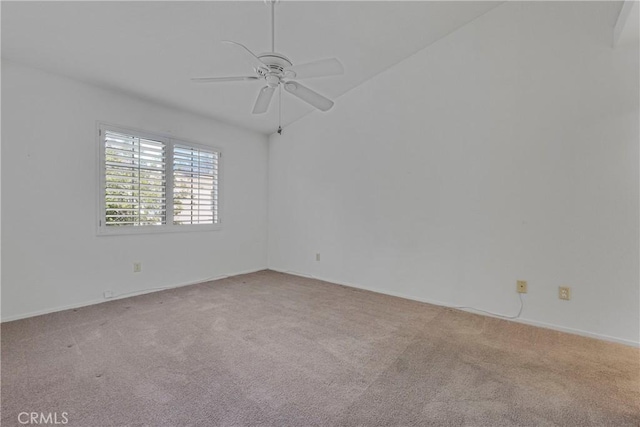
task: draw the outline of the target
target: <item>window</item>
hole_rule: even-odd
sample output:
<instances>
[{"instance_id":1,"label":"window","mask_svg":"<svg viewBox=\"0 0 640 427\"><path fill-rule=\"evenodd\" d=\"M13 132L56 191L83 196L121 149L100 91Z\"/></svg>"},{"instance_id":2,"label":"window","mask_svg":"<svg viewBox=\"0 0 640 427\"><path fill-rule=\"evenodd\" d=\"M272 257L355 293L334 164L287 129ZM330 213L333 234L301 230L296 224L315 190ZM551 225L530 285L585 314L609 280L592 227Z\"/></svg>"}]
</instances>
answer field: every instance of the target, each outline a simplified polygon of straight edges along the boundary
<instances>
[{"instance_id":1,"label":"window","mask_svg":"<svg viewBox=\"0 0 640 427\"><path fill-rule=\"evenodd\" d=\"M150 139L146 139L127 134L104 130L104 154L105 186L104 193L105 215L105 223L106 227L161 225L166 222L166 181L165 177L166 159L166 144Z\"/></svg>"},{"instance_id":2,"label":"window","mask_svg":"<svg viewBox=\"0 0 640 427\"><path fill-rule=\"evenodd\" d=\"M173 181L174 185L173 200L174 209L173 216L174 224L213 224L219 222L218 211L218 171L219 153L214 151L175 143L173 147Z\"/></svg>"},{"instance_id":3,"label":"window","mask_svg":"<svg viewBox=\"0 0 640 427\"><path fill-rule=\"evenodd\" d=\"M99 129L100 153L100 204L98 226L99 234L122 234L146 232L214 229L220 226L220 167L221 151L214 148L141 132L101 125Z\"/></svg>"}]
</instances>

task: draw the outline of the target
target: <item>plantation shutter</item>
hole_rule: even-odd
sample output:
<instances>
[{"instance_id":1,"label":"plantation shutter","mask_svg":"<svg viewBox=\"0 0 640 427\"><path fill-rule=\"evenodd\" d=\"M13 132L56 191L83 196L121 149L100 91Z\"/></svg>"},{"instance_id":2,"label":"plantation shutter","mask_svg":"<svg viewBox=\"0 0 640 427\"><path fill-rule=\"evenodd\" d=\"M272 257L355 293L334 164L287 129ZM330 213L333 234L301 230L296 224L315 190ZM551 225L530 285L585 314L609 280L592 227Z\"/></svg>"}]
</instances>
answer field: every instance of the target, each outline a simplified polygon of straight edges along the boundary
<instances>
[{"instance_id":1,"label":"plantation shutter","mask_svg":"<svg viewBox=\"0 0 640 427\"><path fill-rule=\"evenodd\" d=\"M105 206L105 226L130 226L159 225L166 223L166 215L165 144L161 142L116 132L104 130L105 188L104 198Z\"/></svg>"},{"instance_id":2,"label":"plantation shutter","mask_svg":"<svg viewBox=\"0 0 640 427\"><path fill-rule=\"evenodd\" d=\"M192 224L219 224L219 163L220 153L212 150L176 144L173 151L173 223L177 225Z\"/></svg>"}]
</instances>

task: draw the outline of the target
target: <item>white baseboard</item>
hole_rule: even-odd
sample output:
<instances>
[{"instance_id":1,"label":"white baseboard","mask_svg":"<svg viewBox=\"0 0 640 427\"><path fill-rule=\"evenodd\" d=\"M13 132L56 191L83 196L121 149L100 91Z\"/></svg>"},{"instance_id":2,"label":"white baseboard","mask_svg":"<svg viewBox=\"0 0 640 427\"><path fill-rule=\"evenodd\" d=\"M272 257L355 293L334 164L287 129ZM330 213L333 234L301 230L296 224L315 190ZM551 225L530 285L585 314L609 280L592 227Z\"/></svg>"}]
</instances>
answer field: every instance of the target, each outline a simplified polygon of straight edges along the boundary
<instances>
[{"instance_id":1,"label":"white baseboard","mask_svg":"<svg viewBox=\"0 0 640 427\"><path fill-rule=\"evenodd\" d=\"M245 274L248 274L266 270L266 268L261 268L238 272L233 274L200 279L195 281L155 288L138 290L114 296L113 298L101 298L74 304L73 304L47 309L16 315L4 317L2 318L1 323L3 323L37 316L66 310L79 308L107 302L136 296L171 289L198 284L214 280L218 280Z\"/></svg>"},{"instance_id":2,"label":"white baseboard","mask_svg":"<svg viewBox=\"0 0 640 427\"><path fill-rule=\"evenodd\" d=\"M159 288L145 289L115 296L116 297L107 299L102 298L69 305L36 311L2 318L2 323L51 313L93 305L130 297L207 282L265 270L265 268L259 268L235 273L230 275L223 275ZM387 290L372 289L368 287L339 280L309 275L292 271L269 268L269 270L301 277L311 278L363 290L402 298L450 308L454 308L473 313L493 317L500 317L477 312L472 309L465 309L449 303L405 294ZM531 319L517 318L519 319L504 319L529 325L573 334L622 344L633 347L640 348L640 342L557 325Z\"/></svg>"},{"instance_id":3,"label":"white baseboard","mask_svg":"<svg viewBox=\"0 0 640 427\"><path fill-rule=\"evenodd\" d=\"M640 348L640 341L635 341L591 332L548 323L531 319L517 318L519 319L508 319L498 316L493 316L489 314L465 308L461 308L455 305L436 300L408 295L392 291L375 289L360 285L333 279L314 276L287 270L274 269L270 267L269 270L292 275L320 280L349 287L402 298L426 303L439 306L457 309L468 312L481 315L500 318L506 320L529 325L553 330L602 340L622 344L633 347Z\"/></svg>"}]
</instances>

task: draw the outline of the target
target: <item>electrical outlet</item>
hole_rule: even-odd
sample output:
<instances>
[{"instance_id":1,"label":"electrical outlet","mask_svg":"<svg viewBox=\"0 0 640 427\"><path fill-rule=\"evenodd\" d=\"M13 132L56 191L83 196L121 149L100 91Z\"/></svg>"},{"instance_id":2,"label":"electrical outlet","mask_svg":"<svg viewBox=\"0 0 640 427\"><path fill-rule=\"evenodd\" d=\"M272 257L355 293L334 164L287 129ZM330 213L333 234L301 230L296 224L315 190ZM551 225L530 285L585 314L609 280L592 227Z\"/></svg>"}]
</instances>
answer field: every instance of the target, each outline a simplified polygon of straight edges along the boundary
<instances>
[{"instance_id":1,"label":"electrical outlet","mask_svg":"<svg viewBox=\"0 0 640 427\"><path fill-rule=\"evenodd\" d=\"M522 280L518 280L517 283L517 292L520 293L527 293L527 281Z\"/></svg>"},{"instance_id":2,"label":"electrical outlet","mask_svg":"<svg viewBox=\"0 0 640 427\"><path fill-rule=\"evenodd\" d=\"M134 263L133 264L133 271L134 273L138 273L141 272L141 262L136 262Z\"/></svg>"},{"instance_id":3,"label":"electrical outlet","mask_svg":"<svg viewBox=\"0 0 640 427\"><path fill-rule=\"evenodd\" d=\"M320 253L316 253L316 261L320 261Z\"/></svg>"},{"instance_id":4,"label":"electrical outlet","mask_svg":"<svg viewBox=\"0 0 640 427\"><path fill-rule=\"evenodd\" d=\"M109 299L114 297L114 295L113 291L109 290L105 290L103 293L103 295L105 299Z\"/></svg>"},{"instance_id":5,"label":"electrical outlet","mask_svg":"<svg viewBox=\"0 0 640 427\"><path fill-rule=\"evenodd\" d=\"M559 299L564 300L570 300L571 296L571 291L570 287L559 287Z\"/></svg>"}]
</instances>

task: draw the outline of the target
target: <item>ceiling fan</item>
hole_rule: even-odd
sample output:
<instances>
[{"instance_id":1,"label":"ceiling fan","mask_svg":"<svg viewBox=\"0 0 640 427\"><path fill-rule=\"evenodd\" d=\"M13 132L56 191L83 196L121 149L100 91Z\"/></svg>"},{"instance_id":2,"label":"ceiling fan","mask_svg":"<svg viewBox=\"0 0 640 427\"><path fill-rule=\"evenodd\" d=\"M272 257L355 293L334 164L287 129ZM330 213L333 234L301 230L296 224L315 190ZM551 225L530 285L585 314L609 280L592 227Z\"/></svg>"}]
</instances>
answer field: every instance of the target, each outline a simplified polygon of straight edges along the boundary
<instances>
[{"instance_id":1,"label":"ceiling fan","mask_svg":"<svg viewBox=\"0 0 640 427\"><path fill-rule=\"evenodd\" d=\"M334 102L294 80L339 75L344 73L343 66L337 58L326 59L295 65L285 56L275 51L275 3L279 0L264 0L271 5L271 52L264 53L257 55L241 43L225 40L224 43L229 43L242 48L247 52L254 66L254 75L226 77L209 77L191 78L193 82L208 83L265 80L266 85L260 90L253 109L253 114L261 114L267 111L274 93L277 88L283 89L321 111L327 111L333 106Z\"/></svg>"}]
</instances>

